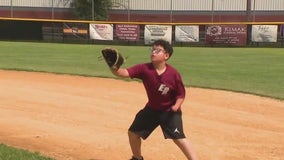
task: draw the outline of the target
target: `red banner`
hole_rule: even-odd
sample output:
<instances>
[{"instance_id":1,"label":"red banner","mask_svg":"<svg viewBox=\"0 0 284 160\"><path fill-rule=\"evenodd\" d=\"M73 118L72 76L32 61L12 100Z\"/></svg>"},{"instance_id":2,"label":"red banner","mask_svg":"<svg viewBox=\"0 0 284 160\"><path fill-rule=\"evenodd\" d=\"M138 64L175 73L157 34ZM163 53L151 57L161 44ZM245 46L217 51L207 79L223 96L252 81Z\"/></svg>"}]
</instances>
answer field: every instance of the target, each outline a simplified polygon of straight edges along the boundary
<instances>
[{"instance_id":1,"label":"red banner","mask_svg":"<svg viewBox=\"0 0 284 160\"><path fill-rule=\"evenodd\" d=\"M246 45L247 41L247 26L245 25L210 25L206 26L206 44L222 44L233 45L237 46Z\"/></svg>"},{"instance_id":2,"label":"red banner","mask_svg":"<svg viewBox=\"0 0 284 160\"><path fill-rule=\"evenodd\" d=\"M139 25L128 25L118 24L116 25L115 26L115 33L118 39L122 40L131 41L138 41L140 37L139 34L140 36L140 29Z\"/></svg>"}]
</instances>

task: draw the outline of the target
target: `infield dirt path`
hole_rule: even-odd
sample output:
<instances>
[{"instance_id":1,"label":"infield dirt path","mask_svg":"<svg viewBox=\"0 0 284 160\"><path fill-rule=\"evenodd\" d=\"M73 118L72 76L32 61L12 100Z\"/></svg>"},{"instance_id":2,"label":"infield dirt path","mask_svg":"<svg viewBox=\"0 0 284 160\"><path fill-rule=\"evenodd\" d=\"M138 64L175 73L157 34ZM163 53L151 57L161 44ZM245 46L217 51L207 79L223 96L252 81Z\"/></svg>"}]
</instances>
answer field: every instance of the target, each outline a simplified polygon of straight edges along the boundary
<instances>
[{"instance_id":1,"label":"infield dirt path","mask_svg":"<svg viewBox=\"0 0 284 160\"><path fill-rule=\"evenodd\" d=\"M39 73L8 71L0 71L0 143L34 151L61 160L125 160L130 158L131 154L128 143L127 130L137 111L142 108L147 100L144 89L141 83L109 79ZM190 140L194 145L200 156L200 160L284 160L284 102L267 98L231 92L193 88L187 88L187 96L183 106L183 115L185 132ZM143 141L143 154L146 160L181 160L185 159L183 155L171 140L164 140L160 128L157 128L147 141Z\"/></svg>"}]
</instances>

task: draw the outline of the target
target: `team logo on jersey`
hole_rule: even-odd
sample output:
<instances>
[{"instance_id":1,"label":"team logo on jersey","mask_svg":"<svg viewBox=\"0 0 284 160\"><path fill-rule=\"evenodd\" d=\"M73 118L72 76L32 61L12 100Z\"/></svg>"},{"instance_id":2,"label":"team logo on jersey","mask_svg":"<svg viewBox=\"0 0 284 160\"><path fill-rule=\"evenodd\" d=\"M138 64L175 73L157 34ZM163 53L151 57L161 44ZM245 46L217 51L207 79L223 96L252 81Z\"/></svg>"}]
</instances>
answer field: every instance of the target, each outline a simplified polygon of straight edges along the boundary
<instances>
[{"instance_id":1,"label":"team logo on jersey","mask_svg":"<svg viewBox=\"0 0 284 160\"><path fill-rule=\"evenodd\" d=\"M166 95L168 93L169 89L170 88L165 85L165 84L161 84L159 87L158 91L160 91L162 95Z\"/></svg>"}]
</instances>

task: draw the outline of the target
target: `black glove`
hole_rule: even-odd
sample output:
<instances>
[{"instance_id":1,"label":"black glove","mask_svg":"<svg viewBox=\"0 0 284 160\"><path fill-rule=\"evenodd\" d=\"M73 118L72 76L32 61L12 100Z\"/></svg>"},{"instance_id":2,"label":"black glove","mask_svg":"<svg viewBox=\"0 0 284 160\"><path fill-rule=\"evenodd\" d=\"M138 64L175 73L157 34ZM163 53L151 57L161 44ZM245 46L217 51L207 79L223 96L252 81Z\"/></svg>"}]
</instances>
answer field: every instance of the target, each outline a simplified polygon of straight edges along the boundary
<instances>
[{"instance_id":1,"label":"black glove","mask_svg":"<svg viewBox=\"0 0 284 160\"><path fill-rule=\"evenodd\" d=\"M124 63L124 59L122 55L115 49L114 49L107 48L102 50L102 55L108 66L113 70L118 70L123 63Z\"/></svg>"}]
</instances>

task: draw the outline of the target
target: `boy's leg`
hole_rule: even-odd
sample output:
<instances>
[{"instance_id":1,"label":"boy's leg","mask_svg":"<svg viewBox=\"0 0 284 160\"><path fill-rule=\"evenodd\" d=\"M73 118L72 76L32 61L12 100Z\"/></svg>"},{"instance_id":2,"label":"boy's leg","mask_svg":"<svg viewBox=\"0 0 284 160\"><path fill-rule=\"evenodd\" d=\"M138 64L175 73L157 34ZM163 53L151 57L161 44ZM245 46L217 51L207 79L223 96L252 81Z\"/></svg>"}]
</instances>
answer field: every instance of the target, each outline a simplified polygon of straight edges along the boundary
<instances>
[{"instance_id":1,"label":"boy's leg","mask_svg":"<svg viewBox=\"0 0 284 160\"><path fill-rule=\"evenodd\" d=\"M183 139L173 139L174 143L180 148L187 158L189 160L197 160L199 159L196 152L195 151L192 145L186 138L181 138Z\"/></svg>"},{"instance_id":2,"label":"boy's leg","mask_svg":"<svg viewBox=\"0 0 284 160\"><path fill-rule=\"evenodd\" d=\"M140 136L130 131L128 131L128 134L130 146L132 151L133 157L138 159L142 159L141 150L141 140Z\"/></svg>"},{"instance_id":3,"label":"boy's leg","mask_svg":"<svg viewBox=\"0 0 284 160\"><path fill-rule=\"evenodd\" d=\"M160 117L162 122L161 126L164 134L165 138L169 138L173 140L175 144L179 147L187 158L189 160L198 160L198 157L195 151L194 150L192 145L186 138L183 130L182 113L181 111L177 112L166 112L162 113Z\"/></svg>"},{"instance_id":4,"label":"boy's leg","mask_svg":"<svg viewBox=\"0 0 284 160\"><path fill-rule=\"evenodd\" d=\"M136 114L135 118L128 131L129 141L130 145L134 158L143 160L143 158L141 154L141 144L142 139L146 139L159 124L159 122L156 113L152 110L146 107L145 108L141 110Z\"/></svg>"}]
</instances>

